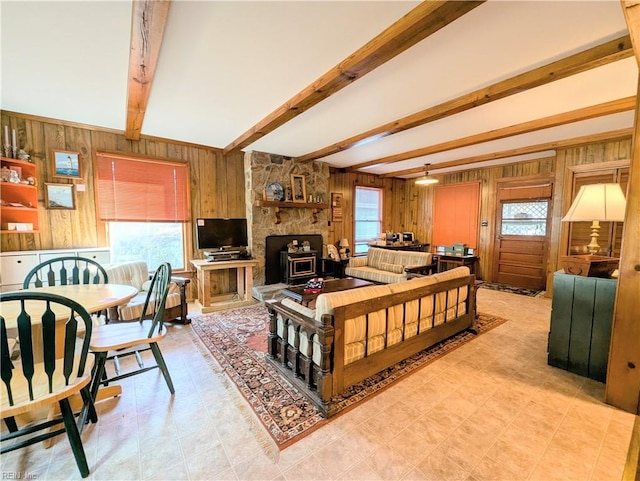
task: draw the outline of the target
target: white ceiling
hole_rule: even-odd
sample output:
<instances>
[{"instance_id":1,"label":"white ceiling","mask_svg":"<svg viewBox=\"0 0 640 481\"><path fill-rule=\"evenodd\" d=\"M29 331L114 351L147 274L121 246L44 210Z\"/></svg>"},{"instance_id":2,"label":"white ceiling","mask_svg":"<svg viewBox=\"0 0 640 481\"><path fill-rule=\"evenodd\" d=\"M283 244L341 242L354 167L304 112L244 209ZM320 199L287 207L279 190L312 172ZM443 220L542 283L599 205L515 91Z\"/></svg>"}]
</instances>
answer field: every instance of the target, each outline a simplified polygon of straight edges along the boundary
<instances>
[{"instance_id":1,"label":"white ceiling","mask_svg":"<svg viewBox=\"0 0 640 481\"><path fill-rule=\"evenodd\" d=\"M172 2L152 90L142 127L142 134L222 148L415 7L419 2L327 1L177 1ZM489 1L244 149L301 156L378 126L627 34L619 0L603 1ZM128 1L1 1L1 109L121 130L125 130L132 2ZM633 57L601 67L320 159L338 168L636 94L638 69ZM634 113L630 111L367 169L380 174L514 148L631 127ZM491 162L502 163L550 155L552 151Z\"/></svg>"}]
</instances>

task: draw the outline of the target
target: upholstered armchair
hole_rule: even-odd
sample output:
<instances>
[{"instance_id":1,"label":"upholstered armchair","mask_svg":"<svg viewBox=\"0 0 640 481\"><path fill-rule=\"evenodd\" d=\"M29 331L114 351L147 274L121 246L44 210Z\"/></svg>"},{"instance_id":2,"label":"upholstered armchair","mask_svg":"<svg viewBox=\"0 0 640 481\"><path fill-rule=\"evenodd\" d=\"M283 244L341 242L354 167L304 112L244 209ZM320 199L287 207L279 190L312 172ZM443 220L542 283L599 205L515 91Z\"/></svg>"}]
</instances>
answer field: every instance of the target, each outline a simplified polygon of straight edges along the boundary
<instances>
[{"instance_id":1,"label":"upholstered armchair","mask_svg":"<svg viewBox=\"0 0 640 481\"><path fill-rule=\"evenodd\" d=\"M151 276L146 262L140 261L133 261L124 263L112 265L106 268L110 283L131 285L139 290L138 294L125 305L109 309L109 321L128 321L139 320L151 282ZM164 321L172 321L177 320L185 325L190 322L187 316L186 285L191 281L187 278L172 276L165 307Z\"/></svg>"}]
</instances>

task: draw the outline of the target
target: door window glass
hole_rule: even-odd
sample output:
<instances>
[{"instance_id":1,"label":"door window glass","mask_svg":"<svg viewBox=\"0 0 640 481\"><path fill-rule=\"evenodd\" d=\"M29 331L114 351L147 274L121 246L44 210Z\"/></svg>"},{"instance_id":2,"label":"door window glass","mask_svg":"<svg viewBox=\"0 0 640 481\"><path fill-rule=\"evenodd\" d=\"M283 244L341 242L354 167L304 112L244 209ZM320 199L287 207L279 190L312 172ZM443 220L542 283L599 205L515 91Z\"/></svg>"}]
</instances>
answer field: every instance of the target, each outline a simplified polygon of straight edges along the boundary
<instances>
[{"instance_id":1,"label":"door window glass","mask_svg":"<svg viewBox=\"0 0 640 481\"><path fill-rule=\"evenodd\" d=\"M548 205L548 201L535 201L533 202L516 202L510 203L504 202L502 206L502 211L501 234L506 235L533 236L545 236L546 232Z\"/></svg>"}]
</instances>

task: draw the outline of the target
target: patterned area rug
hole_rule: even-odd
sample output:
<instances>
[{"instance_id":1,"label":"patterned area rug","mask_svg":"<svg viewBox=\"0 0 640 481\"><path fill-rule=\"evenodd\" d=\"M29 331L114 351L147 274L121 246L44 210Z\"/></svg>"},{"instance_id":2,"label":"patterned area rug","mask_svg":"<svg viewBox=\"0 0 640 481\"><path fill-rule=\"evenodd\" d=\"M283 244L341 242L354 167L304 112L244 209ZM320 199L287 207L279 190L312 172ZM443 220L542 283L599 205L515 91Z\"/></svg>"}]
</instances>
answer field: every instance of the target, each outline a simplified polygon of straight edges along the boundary
<instances>
[{"instance_id":1,"label":"patterned area rug","mask_svg":"<svg viewBox=\"0 0 640 481\"><path fill-rule=\"evenodd\" d=\"M221 366L224 371L235 384L276 443L279 449L283 449L328 422L319 412L296 388L280 376L267 360L268 313L263 303L258 305L203 315L192 318L192 329ZM462 332L415 355L352 387L336 401L341 412L352 407L358 403L380 392L393 383L476 337L468 332ZM505 319L479 314L476 329L481 334L503 323Z\"/></svg>"},{"instance_id":2,"label":"patterned area rug","mask_svg":"<svg viewBox=\"0 0 640 481\"><path fill-rule=\"evenodd\" d=\"M479 281L478 287L517 294L523 295L531 297L536 297L545 291L544 290L525 288L511 286L504 284L493 283L489 282Z\"/></svg>"}]
</instances>

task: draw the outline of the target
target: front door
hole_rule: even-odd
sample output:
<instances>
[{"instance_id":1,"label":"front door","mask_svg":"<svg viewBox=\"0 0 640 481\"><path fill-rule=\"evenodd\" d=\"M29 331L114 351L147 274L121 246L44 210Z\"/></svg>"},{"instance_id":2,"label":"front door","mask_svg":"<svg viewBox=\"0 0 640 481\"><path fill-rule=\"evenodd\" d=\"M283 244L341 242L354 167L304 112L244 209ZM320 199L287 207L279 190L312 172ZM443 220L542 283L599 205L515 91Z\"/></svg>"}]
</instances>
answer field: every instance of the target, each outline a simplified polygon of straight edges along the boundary
<instances>
[{"instance_id":1,"label":"front door","mask_svg":"<svg viewBox=\"0 0 640 481\"><path fill-rule=\"evenodd\" d=\"M509 194L499 195L496 230L497 234L494 246L495 258L493 277L494 282L512 286L544 290L546 286L546 271L549 248L549 242L551 207L551 186L547 184L548 188L531 190L527 188L509 189ZM535 198L531 197L532 192L543 194ZM520 199L516 197L525 197Z\"/></svg>"}]
</instances>

